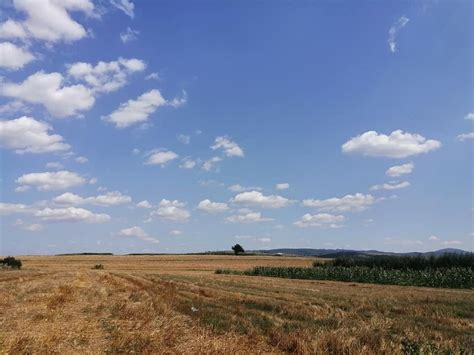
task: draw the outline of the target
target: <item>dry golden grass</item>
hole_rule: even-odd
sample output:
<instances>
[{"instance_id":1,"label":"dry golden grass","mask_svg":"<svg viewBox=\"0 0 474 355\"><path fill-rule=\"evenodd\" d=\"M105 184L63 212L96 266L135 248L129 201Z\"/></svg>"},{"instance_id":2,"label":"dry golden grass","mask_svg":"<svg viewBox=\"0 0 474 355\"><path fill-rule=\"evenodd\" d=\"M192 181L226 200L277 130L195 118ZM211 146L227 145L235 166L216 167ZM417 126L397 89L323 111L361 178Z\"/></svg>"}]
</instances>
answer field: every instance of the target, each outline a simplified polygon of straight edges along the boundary
<instances>
[{"instance_id":1,"label":"dry golden grass","mask_svg":"<svg viewBox=\"0 0 474 355\"><path fill-rule=\"evenodd\" d=\"M357 354L402 353L403 343L409 340L411 347L433 352L445 350L469 353L474 347L474 291L439 289L253 277L234 275L214 275L214 269L222 268L243 270L257 265L280 266L310 266L314 260L309 258L207 256L69 256L65 257L20 257L24 265L22 271L0 271L0 352L5 353L196 353L310 353ZM105 270L90 270L95 264L104 264Z\"/></svg>"}]
</instances>

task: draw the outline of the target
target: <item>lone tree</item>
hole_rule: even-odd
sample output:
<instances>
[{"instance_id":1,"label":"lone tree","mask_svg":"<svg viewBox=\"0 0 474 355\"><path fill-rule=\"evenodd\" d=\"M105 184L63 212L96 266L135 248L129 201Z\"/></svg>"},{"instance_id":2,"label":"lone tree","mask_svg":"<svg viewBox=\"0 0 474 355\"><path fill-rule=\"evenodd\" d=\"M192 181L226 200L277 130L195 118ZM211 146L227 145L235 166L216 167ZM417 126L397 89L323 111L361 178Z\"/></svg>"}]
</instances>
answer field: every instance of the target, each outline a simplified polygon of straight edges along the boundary
<instances>
[{"instance_id":1,"label":"lone tree","mask_svg":"<svg viewBox=\"0 0 474 355\"><path fill-rule=\"evenodd\" d=\"M244 253L245 251L241 245L239 244L235 244L237 245L232 246L232 250L234 251L235 255L238 255L240 253Z\"/></svg>"}]
</instances>

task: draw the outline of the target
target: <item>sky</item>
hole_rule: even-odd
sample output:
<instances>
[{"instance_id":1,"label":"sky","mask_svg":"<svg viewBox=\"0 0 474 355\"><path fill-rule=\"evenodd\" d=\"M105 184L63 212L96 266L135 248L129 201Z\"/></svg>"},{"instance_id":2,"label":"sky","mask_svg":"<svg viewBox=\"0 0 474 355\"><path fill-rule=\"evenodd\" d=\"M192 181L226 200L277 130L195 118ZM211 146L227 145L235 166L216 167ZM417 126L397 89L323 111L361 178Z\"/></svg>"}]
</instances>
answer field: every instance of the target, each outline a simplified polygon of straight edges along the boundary
<instances>
[{"instance_id":1,"label":"sky","mask_svg":"<svg viewBox=\"0 0 474 355\"><path fill-rule=\"evenodd\" d=\"M401 252L459 248L473 251L474 242L473 141L474 135L473 66L473 3L469 1L311 1L53 0L5 0L0 5L0 151L1 166L0 225L0 255L49 254L84 252L143 253L170 253L224 250L239 242L245 249L296 248L321 248L372 249Z\"/></svg>"}]
</instances>

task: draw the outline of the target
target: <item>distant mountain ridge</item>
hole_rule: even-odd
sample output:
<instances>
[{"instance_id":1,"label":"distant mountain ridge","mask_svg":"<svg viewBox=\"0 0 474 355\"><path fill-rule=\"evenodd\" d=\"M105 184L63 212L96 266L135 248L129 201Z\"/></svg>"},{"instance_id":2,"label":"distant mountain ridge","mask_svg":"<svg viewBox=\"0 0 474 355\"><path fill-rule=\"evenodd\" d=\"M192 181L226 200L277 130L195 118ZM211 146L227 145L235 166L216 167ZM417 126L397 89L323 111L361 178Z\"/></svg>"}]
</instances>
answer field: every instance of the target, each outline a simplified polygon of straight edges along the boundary
<instances>
[{"instance_id":1,"label":"distant mountain ridge","mask_svg":"<svg viewBox=\"0 0 474 355\"><path fill-rule=\"evenodd\" d=\"M459 254L464 254L469 252L461 249L451 248L446 248L434 251L426 252L410 252L402 253L378 251L379 250L359 250L337 249L323 249L301 248L282 248L278 249L257 250L258 253L271 254L279 254L299 256L314 256L332 258L343 256L368 256L379 255L410 256L429 256L434 255L436 256L448 253Z\"/></svg>"}]
</instances>

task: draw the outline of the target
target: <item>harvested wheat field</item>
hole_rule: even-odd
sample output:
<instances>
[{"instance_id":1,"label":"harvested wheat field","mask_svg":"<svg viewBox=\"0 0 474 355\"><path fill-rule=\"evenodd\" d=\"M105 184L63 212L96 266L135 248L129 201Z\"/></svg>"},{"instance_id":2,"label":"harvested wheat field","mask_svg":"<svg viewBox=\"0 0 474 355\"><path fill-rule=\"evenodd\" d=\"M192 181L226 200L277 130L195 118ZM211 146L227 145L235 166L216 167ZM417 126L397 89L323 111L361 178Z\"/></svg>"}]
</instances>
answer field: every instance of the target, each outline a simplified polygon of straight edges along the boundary
<instances>
[{"instance_id":1,"label":"harvested wheat field","mask_svg":"<svg viewBox=\"0 0 474 355\"><path fill-rule=\"evenodd\" d=\"M313 353L356 354L438 352L468 353L474 349L474 292L469 290L434 289L321 281L311 281L232 275L217 275L213 272L219 268L243 270L256 265L279 266L310 266L315 258L278 257L185 256L58 256L54 257L21 257L24 266L21 271L0 271L0 348L2 353L233 353ZM94 264L104 264L104 270L92 270Z\"/></svg>"}]
</instances>

